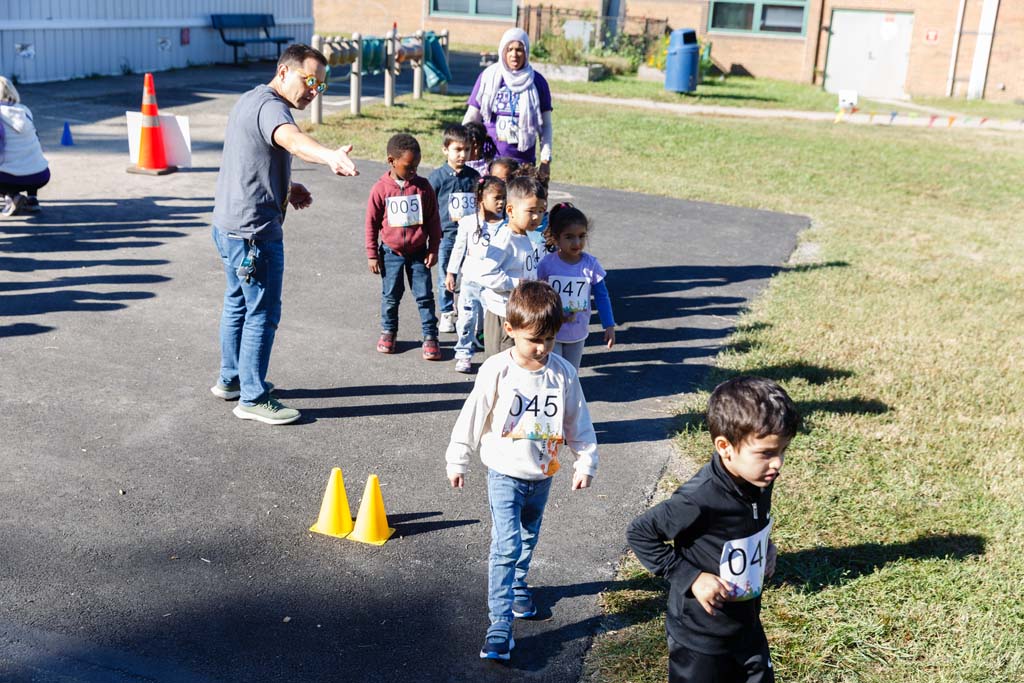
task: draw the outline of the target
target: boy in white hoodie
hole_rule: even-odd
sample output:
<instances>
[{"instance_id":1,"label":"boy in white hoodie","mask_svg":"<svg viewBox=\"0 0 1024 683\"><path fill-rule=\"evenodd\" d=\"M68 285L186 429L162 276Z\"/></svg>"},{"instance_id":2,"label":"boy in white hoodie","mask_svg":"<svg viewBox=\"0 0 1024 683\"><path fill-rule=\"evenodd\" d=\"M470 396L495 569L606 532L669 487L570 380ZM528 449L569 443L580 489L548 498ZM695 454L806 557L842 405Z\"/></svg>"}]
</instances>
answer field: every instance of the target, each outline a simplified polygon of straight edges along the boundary
<instances>
[{"instance_id":1,"label":"boy in white hoodie","mask_svg":"<svg viewBox=\"0 0 1024 683\"><path fill-rule=\"evenodd\" d=\"M521 281L537 280L537 266L543 255L528 235L540 226L546 209L547 191L535 177L519 176L507 182L505 211L508 219L507 228L499 231L493 236L477 271L476 281L480 285L484 309L484 336L485 356L490 357L513 346L513 341L505 332L506 305L511 292Z\"/></svg>"},{"instance_id":2,"label":"boy in white hoodie","mask_svg":"<svg viewBox=\"0 0 1024 683\"><path fill-rule=\"evenodd\" d=\"M508 660L514 644L511 625L515 617L530 618L537 613L526 579L553 477L560 467L559 456L564 445L577 454L572 481L572 490L589 488L598 460L595 433L575 367L550 351L563 317L560 296L546 283L529 280L518 285L508 298L503 326L514 347L491 357L481 366L475 385L457 420L446 454L447 474L452 487L462 489L471 455L477 452L488 469L487 482L492 521L488 587L489 627L479 657L486 659Z\"/></svg>"}]
</instances>

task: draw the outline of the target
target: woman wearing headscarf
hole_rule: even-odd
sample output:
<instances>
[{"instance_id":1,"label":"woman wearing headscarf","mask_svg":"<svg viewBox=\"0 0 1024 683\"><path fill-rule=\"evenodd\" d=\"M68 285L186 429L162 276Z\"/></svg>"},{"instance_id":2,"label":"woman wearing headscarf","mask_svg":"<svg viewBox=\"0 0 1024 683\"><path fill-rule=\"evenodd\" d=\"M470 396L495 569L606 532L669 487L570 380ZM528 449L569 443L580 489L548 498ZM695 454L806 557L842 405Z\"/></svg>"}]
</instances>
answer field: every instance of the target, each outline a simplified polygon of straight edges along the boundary
<instances>
[{"instance_id":1,"label":"woman wearing headscarf","mask_svg":"<svg viewBox=\"0 0 1024 683\"><path fill-rule=\"evenodd\" d=\"M50 173L38 139L30 110L20 103L20 96L16 88L6 77L0 76L0 215L11 216L20 211L35 212L39 210L37 190L49 182Z\"/></svg>"},{"instance_id":2,"label":"woman wearing headscarf","mask_svg":"<svg viewBox=\"0 0 1024 683\"><path fill-rule=\"evenodd\" d=\"M498 155L511 157L522 163L537 164L536 146L539 139L540 146L538 171L542 180L547 181L550 171L552 133L551 116L552 107L550 89L546 80L529 65L530 39L523 29L513 28L505 32L499 44L499 59L480 74L469 98L467 111L462 123L482 122L498 148Z\"/></svg>"}]
</instances>

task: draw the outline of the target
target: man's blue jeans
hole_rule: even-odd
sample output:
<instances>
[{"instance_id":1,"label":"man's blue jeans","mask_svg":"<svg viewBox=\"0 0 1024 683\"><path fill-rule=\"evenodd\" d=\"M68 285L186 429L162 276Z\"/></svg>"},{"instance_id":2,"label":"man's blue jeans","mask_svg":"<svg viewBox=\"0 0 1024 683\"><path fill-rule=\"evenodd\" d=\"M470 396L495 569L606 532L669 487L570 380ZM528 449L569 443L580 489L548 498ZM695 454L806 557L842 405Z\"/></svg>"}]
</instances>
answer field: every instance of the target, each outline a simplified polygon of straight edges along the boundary
<instances>
[{"instance_id":1,"label":"man's blue jeans","mask_svg":"<svg viewBox=\"0 0 1024 683\"><path fill-rule=\"evenodd\" d=\"M491 626L487 632L509 632L513 621L512 604L515 594L529 594L526 578L538 537L544 510L549 494L552 478L535 481L514 478L488 469L488 496L492 519L492 537L489 560L488 603Z\"/></svg>"},{"instance_id":2,"label":"man's blue jeans","mask_svg":"<svg viewBox=\"0 0 1024 683\"><path fill-rule=\"evenodd\" d=\"M386 246L381 246L378 260L382 282L381 327L383 332L398 333L398 307L405 290L405 277L409 280L420 314L423 338L438 338L438 327L430 271L424 262L427 252L405 256L396 253Z\"/></svg>"},{"instance_id":3,"label":"man's blue jeans","mask_svg":"<svg viewBox=\"0 0 1024 683\"><path fill-rule=\"evenodd\" d=\"M283 241L253 241L256 253L255 268L248 283L235 272L250 248L245 240L232 238L214 226L212 232L214 242L224 266L226 281L220 329L221 365L219 382L228 386L238 379L241 391L240 402L245 405L254 405L267 394L265 383L273 343L281 314L281 301L284 260Z\"/></svg>"},{"instance_id":4,"label":"man's blue jeans","mask_svg":"<svg viewBox=\"0 0 1024 683\"><path fill-rule=\"evenodd\" d=\"M443 233L439 248L438 263L437 298L438 305L440 313L448 313L454 311L454 298L453 293L448 291L445 285L446 272L454 246L457 232Z\"/></svg>"}]
</instances>

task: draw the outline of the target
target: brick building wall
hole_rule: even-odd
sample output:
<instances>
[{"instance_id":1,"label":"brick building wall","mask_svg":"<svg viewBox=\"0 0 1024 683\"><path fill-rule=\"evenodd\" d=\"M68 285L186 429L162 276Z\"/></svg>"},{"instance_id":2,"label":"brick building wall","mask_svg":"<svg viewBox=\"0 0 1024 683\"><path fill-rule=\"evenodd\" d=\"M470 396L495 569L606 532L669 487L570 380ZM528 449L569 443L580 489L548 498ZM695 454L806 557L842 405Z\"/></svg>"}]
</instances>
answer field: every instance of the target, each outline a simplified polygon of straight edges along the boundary
<instances>
[{"instance_id":1,"label":"brick building wall","mask_svg":"<svg viewBox=\"0 0 1024 683\"><path fill-rule=\"evenodd\" d=\"M725 72L821 84L828 51L828 27L834 9L913 13L913 28L905 88L911 95L945 96L959 0L808 0L805 36L708 31L709 0L623 0L627 15L669 19L670 28L696 28L702 40L712 41L712 60ZM426 11L430 0L379 0L375 3L334 0L314 0L314 16L318 33L359 31L371 35L383 35L395 20L404 34L422 28L437 30L448 28L455 43L495 47L502 33L515 23L513 19L492 19L437 17ZM1024 99L1024 0L1001 0L999 8L984 96L993 100ZM966 95L976 43L976 36L984 0L967 0L956 64L953 96ZM599 15L604 0L541 0L544 5L587 10ZM929 32L938 39L927 40Z\"/></svg>"}]
</instances>

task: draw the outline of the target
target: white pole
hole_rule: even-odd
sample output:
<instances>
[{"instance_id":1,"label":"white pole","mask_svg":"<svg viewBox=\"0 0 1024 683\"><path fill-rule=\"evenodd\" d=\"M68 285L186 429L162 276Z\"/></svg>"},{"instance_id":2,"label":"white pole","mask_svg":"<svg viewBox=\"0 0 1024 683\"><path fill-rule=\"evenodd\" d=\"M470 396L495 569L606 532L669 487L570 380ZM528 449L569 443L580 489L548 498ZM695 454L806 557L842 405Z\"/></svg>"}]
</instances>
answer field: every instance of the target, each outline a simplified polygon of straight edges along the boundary
<instances>
[{"instance_id":1,"label":"white pole","mask_svg":"<svg viewBox=\"0 0 1024 683\"><path fill-rule=\"evenodd\" d=\"M450 66L449 53L449 29L443 29L440 34L440 39L443 49L446 63ZM439 88L439 93L446 96L448 86L447 82L442 82Z\"/></svg>"},{"instance_id":2,"label":"white pole","mask_svg":"<svg viewBox=\"0 0 1024 683\"><path fill-rule=\"evenodd\" d=\"M393 29L388 31L385 37L385 47L386 51L385 68L385 85L384 102L385 106L390 107L394 105L395 87L395 81L394 70L395 62L394 45L396 32Z\"/></svg>"},{"instance_id":3,"label":"white pole","mask_svg":"<svg viewBox=\"0 0 1024 683\"><path fill-rule=\"evenodd\" d=\"M314 98L310 111L310 117L313 125L321 125L323 117L322 110L322 103L323 95ZM314 34L312 38L312 47L323 53L324 38L318 34Z\"/></svg>"},{"instance_id":4,"label":"white pole","mask_svg":"<svg viewBox=\"0 0 1024 683\"><path fill-rule=\"evenodd\" d=\"M983 98L986 86L993 37L999 5L999 0L984 0L979 26L968 87L967 99L978 99Z\"/></svg>"},{"instance_id":5,"label":"white pole","mask_svg":"<svg viewBox=\"0 0 1024 683\"><path fill-rule=\"evenodd\" d=\"M960 0L956 24L956 30L953 37L953 42L946 88L946 97L953 96L956 67L958 59L958 53L962 32L966 0Z\"/></svg>"},{"instance_id":6,"label":"white pole","mask_svg":"<svg viewBox=\"0 0 1024 683\"><path fill-rule=\"evenodd\" d=\"M413 60L413 95L414 99L423 99L424 74L423 63L425 56L425 48L422 30L418 30L415 35L416 38L419 42L422 54L418 59Z\"/></svg>"},{"instance_id":7,"label":"white pole","mask_svg":"<svg viewBox=\"0 0 1024 683\"><path fill-rule=\"evenodd\" d=\"M352 39L355 43L357 52L355 61L352 65L350 80L350 110L352 114L358 116L361 112L361 90L363 55L363 42L361 33L357 32L352 34Z\"/></svg>"}]
</instances>

